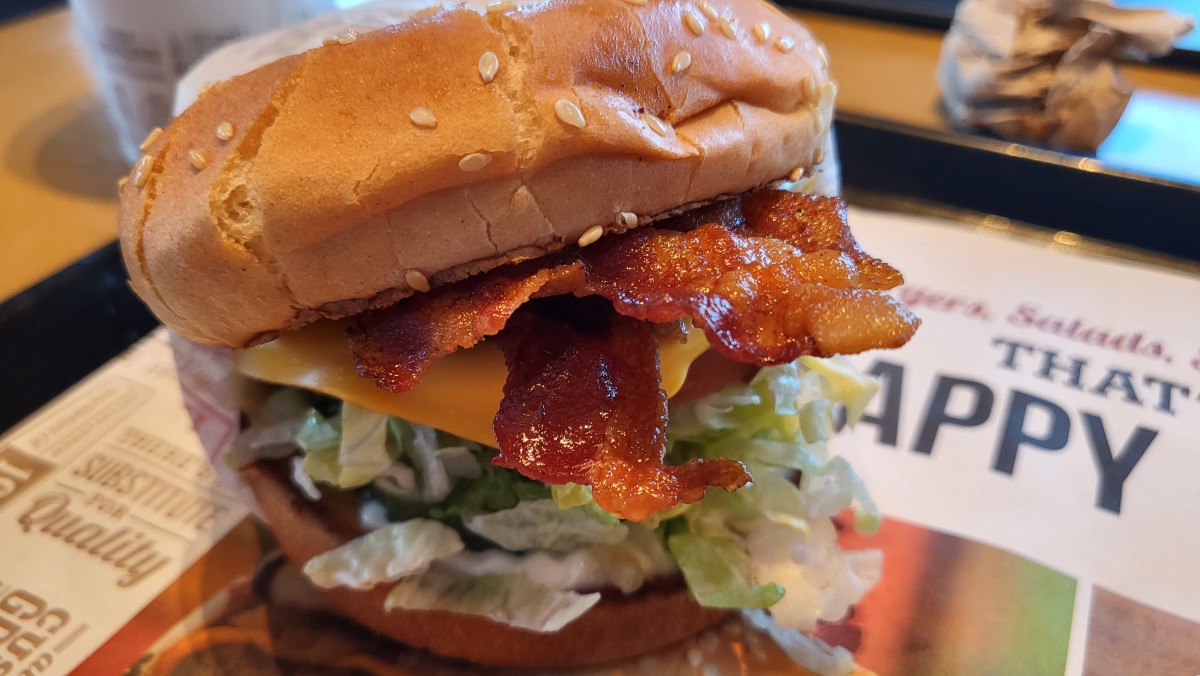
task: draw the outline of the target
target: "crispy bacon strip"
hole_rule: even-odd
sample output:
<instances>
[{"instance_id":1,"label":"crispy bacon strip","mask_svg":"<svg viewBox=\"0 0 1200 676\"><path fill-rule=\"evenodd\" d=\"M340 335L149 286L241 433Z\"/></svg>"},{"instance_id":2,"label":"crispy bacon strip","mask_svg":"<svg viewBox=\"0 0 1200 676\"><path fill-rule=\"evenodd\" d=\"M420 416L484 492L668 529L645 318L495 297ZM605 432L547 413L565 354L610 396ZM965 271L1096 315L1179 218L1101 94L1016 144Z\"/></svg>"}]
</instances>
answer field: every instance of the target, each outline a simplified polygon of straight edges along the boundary
<instances>
[{"instance_id":1,"label":"crispy bacon strip","mask_svg":"<svg viewBox=\"0 0 1200 676\"><path fill-rule=\"evenodd\" d=\"M434 360L458 350L472 347L484 338L499 332L514 312L556 276L567 276L572 266L557 266L553 269L524 267L497 270L456 285L445 286L389 309L362 314L349 328L348 336L359 374L372 379L380 388L395 392L407 391L418 384Z\"/></svg>"},{"instance_id":2,"label":"crispy bacon strip","mask_svg":"<svg viewBox=\"0 0 1200 676\"><path fill-rule=\"evenodd\" d=\"M525 311L515 314L497 340L504 352L509 370L501 406L494 427L501 451L494 463L548 484L578 483L592 486L593 498L601 508L621 518L640 521L661 510L699 500L710 485L734 490L751 480L744 466L733 460L696 460L681 466L664 466L667 414L666 395L661 389L657 348L650 324L617 316L602 335L585 335L559 320Z\"/></svg>"},{"instance_id":3,"label":"crispy bacon strip","mask_svg":"<svg viewBox=\"0 0 1200 676\"><path fill-rule=\"evenodd\" d=\"M807 253L825 250L833 250L841 252L853 261L861 288L880 290L891 289L903 283L902 274L881 260L868 255L859 247L848 226L846 206L840 199L779 191L762 191L745 196L741 201L746 227L746 234L782 240Z\"/></svg>"},{"instance_id":4,"label":"crispy bacon strip","mask_svg":"<svg viewBox=\"0 0 1200 676\"><path fill-rule=\"evenodd\" d=\"M555 293L604 296L623 315L658 322L690 318L703 330L716 349L733 360L760 365L784 363L804 354L823 356L903 345L912 335L919 321L905 308L878 291L901 283L900 273L859 249L845 222L845 209L839 200L769 191L684 216L660 228L646 228L546 261L490 272L360 317L351 331L351 342L360 373L391 391L404 391L415 385L433 360L498 332L515 309L534 296ZM722 221L693 227L701 215Z\"/></svg>"},{"instance_id":5,"label":"crispy bacon strip","mask_svg":"<svg viewBox=\"0 0 1200 676\"><path fill-rule=\"evenodd\" d=\"M803 253L786 241L737 234L713 223L685 232L644 229L599 244L582 254L588 292L608 298L621 315L657 322L689 318L704 331L713 347L732 360L763 366L789 362L802 355L826 356L903 345L917 328L915 318L902 306L876 289L864 289L855 261L844 252L826 249Z\"/></svg>"}]
</instances>

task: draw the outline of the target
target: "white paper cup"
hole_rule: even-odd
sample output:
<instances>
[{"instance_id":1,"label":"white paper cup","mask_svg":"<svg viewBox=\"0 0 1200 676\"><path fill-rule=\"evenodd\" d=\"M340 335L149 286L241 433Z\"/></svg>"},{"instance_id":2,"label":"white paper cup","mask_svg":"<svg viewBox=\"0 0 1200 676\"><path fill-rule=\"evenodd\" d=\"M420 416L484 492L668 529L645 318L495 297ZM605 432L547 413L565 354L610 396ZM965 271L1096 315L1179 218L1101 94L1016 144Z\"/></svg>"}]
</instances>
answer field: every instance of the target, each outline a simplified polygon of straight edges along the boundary
<instances>
[{"instance_id":1,"label":"white paper cup","mask_svg":"<svg viewBox=\"0 0 1200 676\"><path fill-rule=\"evenodd\" d=\"M132 164L139 156L139 145L153 128L164 125L170 118L176 82L196 60L223 43L307 18L335 7L334 0L105 0L70 0L76 23L87 45L107 111L117 131L122 151Z\"/></svg>"}]
</instances>

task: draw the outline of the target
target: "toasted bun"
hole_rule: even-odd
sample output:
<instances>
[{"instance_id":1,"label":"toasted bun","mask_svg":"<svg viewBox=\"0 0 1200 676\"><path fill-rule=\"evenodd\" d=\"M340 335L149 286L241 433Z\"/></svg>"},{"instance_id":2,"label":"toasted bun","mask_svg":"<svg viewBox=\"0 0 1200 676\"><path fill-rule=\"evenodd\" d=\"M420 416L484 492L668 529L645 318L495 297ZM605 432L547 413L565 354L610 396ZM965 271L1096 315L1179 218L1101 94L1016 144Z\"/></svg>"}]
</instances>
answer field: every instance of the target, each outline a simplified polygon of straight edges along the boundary
<instances>
[{"instance_id":1,"label":"toasted bun","mask_svg":"<svg viewBox=\"0 0 1200 676\"><path fill-rule=\"evenodd\" d=\"M153 142L121 190L121 241L133 288L164 322L196 342L242 347L323 317L341 317L393 302L425 286L453 281L508 261L530 258L575 242L590 226L624 229L620 213L634 213L642 225L679 207L745 191L814 165L830 124L832 91L823 52L805 28L762 0L722 1L733 37L691 2L652 0L646 6L620 0L554 0L531 7L483 15L464 9L452 9L287 58L212 87ZM585 127L568 125L555 111L562 100L579 107ZM436 128L421 127L409 118L415 108L426 108L436 118ZM498 69L489 83L480 74L481 55L496 54ZM233 138L220 140L215 129L229 122ZM660 135L643 112L665 121ZM693 17L704 32L694 35L685 16Z\"/></svg>"},{"instance_id":2,"label":"toasted bun","mask_svg":"<svg viewBox=\"0 0 1200 676\"><path fill-rule=\"evenodd\" d=\"M368 590L337 588L325 592L331 602L344 614L375 631L406 644L480 664L564 668L619 660L669 646L708 627L729 613L696 606L678 578L671 583L628 596L606 593L599 604L558 632L550 634L535 633L499 624L481 617L438 611L385 611L384 600L391 588L385 585ZM256 463L241 472L286 555L300 564L353 538L361 532L352 509L338 503L336 495L323 498L321 508L301 497L279 469Z\"/></svg>"}]
</instances>

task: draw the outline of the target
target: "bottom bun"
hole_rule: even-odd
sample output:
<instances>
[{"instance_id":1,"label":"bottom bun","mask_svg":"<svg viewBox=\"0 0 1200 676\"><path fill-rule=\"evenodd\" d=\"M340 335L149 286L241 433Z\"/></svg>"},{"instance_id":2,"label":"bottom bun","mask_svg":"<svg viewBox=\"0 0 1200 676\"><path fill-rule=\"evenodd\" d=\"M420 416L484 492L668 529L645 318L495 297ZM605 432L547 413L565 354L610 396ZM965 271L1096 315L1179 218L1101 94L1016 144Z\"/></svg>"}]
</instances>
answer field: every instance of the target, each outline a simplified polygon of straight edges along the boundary
<instances>
[{"instance_id":1,"label":"bottom bun","mask_svg":"<svg viewBox=\"0 0 1200 676\"><path fill-rule=\"evenodd\" d=\"M536 633L500 624L482 617L441 611L385 610L384 602L391 586L381 585L369 590L334 588L324 592L332 604L345 615L381 634L408 645L486 665L562 668L583 666L619 660L651 652L680 641L716 623L729 612L699 607L689 596L680 577L625 595L617 591L604 592L598 605L556 633ZM281 468L259 463L240 470L285 554L299 565L362 534L354 505L327 494L318 506L302 497Z\"/></svg>"}]
</instances>

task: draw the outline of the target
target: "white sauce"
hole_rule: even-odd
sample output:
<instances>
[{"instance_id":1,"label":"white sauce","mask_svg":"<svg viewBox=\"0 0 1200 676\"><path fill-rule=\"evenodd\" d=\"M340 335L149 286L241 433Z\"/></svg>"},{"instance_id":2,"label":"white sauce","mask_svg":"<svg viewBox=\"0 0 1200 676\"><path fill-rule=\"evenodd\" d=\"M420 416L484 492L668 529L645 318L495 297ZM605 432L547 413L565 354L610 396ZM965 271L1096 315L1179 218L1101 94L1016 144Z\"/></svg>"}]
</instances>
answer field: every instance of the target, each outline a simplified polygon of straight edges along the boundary
<instances>
[{"instance_id":1,"label":"white sauce","mask_svg":"<svg viewBox=\"0 0 1200 676\"><path fill-rule=\"evenodd\" d=\"M535 552L516 554L501 550L490 550L482 552L463 551L439 562L449 568L469 575L523 573L530 579L555 590L593 590L605 587L615 587L626 593L633 593L648 580L675 572L676 566L653 532L643 527L631 526L629 537L619 545L592 546L564 555Z\"/></svg>"}]
</instances>

